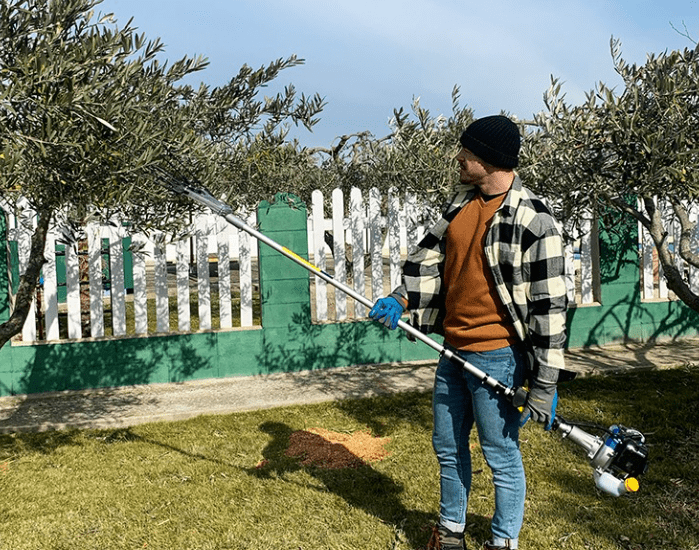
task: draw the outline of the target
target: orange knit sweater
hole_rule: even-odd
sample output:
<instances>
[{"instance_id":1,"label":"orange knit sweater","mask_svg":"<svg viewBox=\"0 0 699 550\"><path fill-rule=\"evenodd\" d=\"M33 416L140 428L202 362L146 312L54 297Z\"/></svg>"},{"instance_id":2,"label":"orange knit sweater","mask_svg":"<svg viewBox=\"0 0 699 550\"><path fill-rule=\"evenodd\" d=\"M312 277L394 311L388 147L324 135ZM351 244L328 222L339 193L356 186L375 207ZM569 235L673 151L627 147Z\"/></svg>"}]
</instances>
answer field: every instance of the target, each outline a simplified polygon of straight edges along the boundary
<instances>
[{"instance_id":1,"label":"orange knit sweater","mask_svg":"<svg viewBox=\"0 0 699 550\"><path fill-rule=\"evenodd\" d=\"M493 216L505 198L504 194L486 201L479 195L463 207L449 226L447 233L444 281L446 292L446 314L444 325L446 342L456 348L471 351L489 351L512 345L516 340L516 332L497 293L495 283L484 253L484 239Z\"/></svg>"}]
</instances>

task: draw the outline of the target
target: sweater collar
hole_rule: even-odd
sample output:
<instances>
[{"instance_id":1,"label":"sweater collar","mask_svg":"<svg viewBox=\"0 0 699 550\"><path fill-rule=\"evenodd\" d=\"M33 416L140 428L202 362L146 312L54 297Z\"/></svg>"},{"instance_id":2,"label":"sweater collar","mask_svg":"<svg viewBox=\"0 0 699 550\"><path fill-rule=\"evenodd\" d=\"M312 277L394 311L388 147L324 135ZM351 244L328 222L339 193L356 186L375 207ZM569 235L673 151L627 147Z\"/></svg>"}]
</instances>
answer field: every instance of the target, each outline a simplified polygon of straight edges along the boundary
<instances>
[{"instance_id":1,"label":"sweater collar","mask_svg":"<svg viewBox=\"0 0 699 550\"><path fill-rule=\"evenodd\" d=\"M498 210L504 215L510 215L514 213L522 199L523 193L522 180L515 171L514 180L502 204ZM454 189L456 197L463 196L460 206L471 200L477 192L476 186L472 184L468 184L458 183Z\"/></svg>"}]
</instances>

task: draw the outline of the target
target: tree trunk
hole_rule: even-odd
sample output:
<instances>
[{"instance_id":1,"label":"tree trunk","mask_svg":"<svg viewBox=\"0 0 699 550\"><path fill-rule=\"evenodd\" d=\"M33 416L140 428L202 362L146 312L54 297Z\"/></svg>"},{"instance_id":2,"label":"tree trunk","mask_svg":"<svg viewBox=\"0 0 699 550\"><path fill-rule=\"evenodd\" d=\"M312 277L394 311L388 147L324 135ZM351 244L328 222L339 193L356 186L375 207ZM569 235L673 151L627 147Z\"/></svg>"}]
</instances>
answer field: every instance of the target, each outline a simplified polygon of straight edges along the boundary
<instances>
[{"instance_id":1,"label":"tree trunk","mask_svg":"<svg viewBox=\"0 0 699 550\"><path fill-rule=\"evenodd\" d=\"M678 298L695 311L699 312L699 295L693 292L675 263L673 255L669 250L667 237L668 233L663 225L662 220L661 213L656 209L652 199L645 198L644 201L646 210L649 214L649 225L644 224L648 230L657 248L659 261L662 266L667 283L668 288L674 292ZM679 247L676 246L675 254L679 254Z\"/></svg>"},{"instance_id":2,"label":"tree trunk","mask_svg":"<svg viewBox=\"0 0 699 550\"><path fill-rule=\"evenodd\" d=\"M699 251L693 250L693 237L696 231L696 227L697 223L691 221L688 208L676 200L671 200L675 216L680 221L681 233L679 247L676 247L684 260L693 266L699 268Z\"/></svg>"},{"instance_id":3,"label":"tree trunk","mask_svg":"<svg viewBox=\"0 0 699 550\"><path fill-rule=\"evenodd\" d=\"M39 216L38 225L32 237L28 264L25 273L21 276L14 303L14 308L9 320L0 325L0 349L4 346L12 337L21 332L31 307L39 279L42 267L45 262L44 253L48 229L52 216L50 212L41 212Z\"/></svg>"}]
</instances>

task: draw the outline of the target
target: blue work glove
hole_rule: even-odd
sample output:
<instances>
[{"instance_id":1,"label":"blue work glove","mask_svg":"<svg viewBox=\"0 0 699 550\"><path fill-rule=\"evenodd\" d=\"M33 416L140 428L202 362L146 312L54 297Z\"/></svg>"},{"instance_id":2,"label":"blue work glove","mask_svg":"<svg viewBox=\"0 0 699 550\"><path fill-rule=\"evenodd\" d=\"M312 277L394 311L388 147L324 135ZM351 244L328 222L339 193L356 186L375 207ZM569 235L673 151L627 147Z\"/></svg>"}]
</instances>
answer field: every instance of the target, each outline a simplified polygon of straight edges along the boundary
<instances>
[{"instance_id":1,"label":"blue work glove","mask_svg":"<svg viewBox=\"0 0 699 550\"><path fill-rule=\"evenodd\" d=\"M524 426L530 418L537 422L545 423L544 431L551 431L555 416L558 398L556 383L539 381L534 381L524 406L520 419L520 426Z\"/></svg>"},{"instance_id":2,"label":"blue work glove","mask_svg":"<svg viewBox=\"0 0 699 550\"><path fill-rule=\"evenodd\" d=\"M369 317L384 324L384 325L392 330L396 328L399 320L405 309L401 303L395 298L390 296L388 297L379 299L375 304L369 313Z\"/></svg>"}]
</instances>

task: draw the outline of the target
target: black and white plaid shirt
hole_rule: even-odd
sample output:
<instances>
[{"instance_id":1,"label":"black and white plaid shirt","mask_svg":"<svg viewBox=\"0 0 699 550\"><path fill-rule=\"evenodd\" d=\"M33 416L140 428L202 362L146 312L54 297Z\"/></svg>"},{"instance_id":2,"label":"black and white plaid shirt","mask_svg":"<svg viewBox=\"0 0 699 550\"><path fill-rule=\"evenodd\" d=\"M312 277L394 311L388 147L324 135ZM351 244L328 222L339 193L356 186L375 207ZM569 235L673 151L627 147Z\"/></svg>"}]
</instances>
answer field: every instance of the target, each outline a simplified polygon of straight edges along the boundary
<instances>
[{"instance_id":1,"label":"black and white plaid shirt","mask_svg":"<svg viewBox=\"0 0 699 550\"><path fill-rule=\"evenodd\" d=\"M523 186L519 177L515 176L513 184L502 204L495 214L485 239L485 254L496 284L498 294L509 314L517 334L529 352L530 367L534 372L541 366L564 370L564 350L566 339L566 320L567 298L564 271L565 262L562 239L555 220L548 209L540 199ZM435 332L442 335L445 310L443 282L447 228L463 206L476 196L477 191L474 186L461 184L455 188L455 193L443 210L442 216L423 238L415 252L408 257L403 267L402 285L392 293L407 300L413 326L425 333Z\"/></svg>"}]
</instances>

